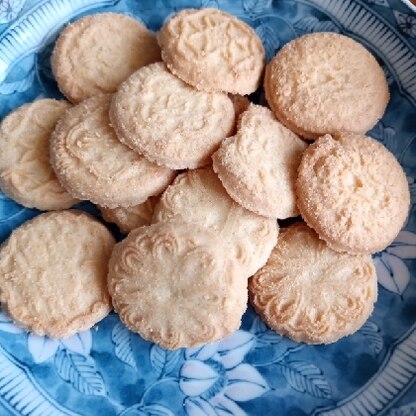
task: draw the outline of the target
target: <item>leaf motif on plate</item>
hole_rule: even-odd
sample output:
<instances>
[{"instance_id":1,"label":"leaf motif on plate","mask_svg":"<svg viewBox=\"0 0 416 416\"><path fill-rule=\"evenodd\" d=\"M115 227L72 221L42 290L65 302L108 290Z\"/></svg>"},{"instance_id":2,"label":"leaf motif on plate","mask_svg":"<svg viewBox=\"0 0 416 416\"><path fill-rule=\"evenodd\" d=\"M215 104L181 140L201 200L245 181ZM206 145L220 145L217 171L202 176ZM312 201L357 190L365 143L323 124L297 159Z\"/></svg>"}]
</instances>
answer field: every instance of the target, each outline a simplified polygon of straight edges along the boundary
<instances>
[{"instance_id":1,"label":"leaf motif on plate","mask_svg":"<svg viewBox=\"0 0 416 416\"><path fill-rule=\"evenodd\" d=\"M62 345L73 352L78 353L84 355L89 355L91 350L92 344L92 337L90 329L85 331L79 332L72 336L61 341Z\"/></svg>"},{"instance_id":2,"label":"leaf motif on plate","mask_svg":"<svg viewBox=\"0 0 416 416\"><path fill-rule=\"evenodd\" d=\"M115 354L121 361L135 369L137 369L136 363L133 354L131 343L131 334L129 329L120 321L114 325L111 336L113 342L115 346Z\"/></svg>"},{"instance_id":3,"label":"leaf motif on plate","mask_svg":"<svg viewBox=\"0 0 416 416\"><path fill-rule=\"evenodd\" d=\"M414 416L416 413L416 402L414 402L391 410L390 411L387 415L388 416Z\"/></svg>"},{"instance_id":4,"label":"leaf motif on plate","mask_svg":"<svg viewBox=\"0 0 416 416\"><path fill-rule=\"evenodd\" d=\"M258 15L264 12L268 9L270 9L272 4L272 0L243 0L243 7L244 11L250 15Z\"/></svg>"},{"instance_id":5,"label":"leaf motif on plate","mask_svg":"<svg viewBox=\"0 0 416 416\"><path fill-rule=\"evenodd\" d=\"M384 344L380 329L374 322L368 320L359 330L358 332L365 336L371 348L375 354L379 354L383 348Z\"/></svg>"},{"instance_id":6,"label":"leaf motif on plate","mask_svg":"<svg viewBox=\"0 0 416 416\"><path fill-rule=\"evenodd\" d=\"M326 20L321 21L316 18L317 17L309 16L301 19L295 22L293 26L296 32L299 36L307 33L320 32L335 32L340 33L339 28L332 21Z\"/></svg>"},{"instance_id":7,"label":"leaf motif on plate","mask_svg":"<svg viewBox=\"0 0 416 416\"><path fill-rule=\"evenodd\" d=\"M2 370L1 374L0 395L3 403L8 403L10 413L17 414L23 416L45 415L64 416L79 416L79 414L63 408L60 404L55 402L37 383L28 370L19 363L7 352L0 346L0 367Z\"/></svg>"},{"instance_id":8,"label":"leaf motif on plate","mask_svg":"<svg viewBox=\"0 0 416 416\"><path fill-rule=\"evenodd\" d=\"M182 351L180 350L169 351L162 348L155 344L153 344L150 350L150 360L153 367L156 371L157 376L159 378L172 372L172 371L181 359Z\"/></svg>"},{"instance_id":9,"label":"leaf motif on plate","mask_svg":"<svg viewBox=\"0 0 416 416\"><path fill-rule=\"evenodd\" d=\"M1 0L0 3L0 24L9 23L15 19L18 15L23 7L26 0Z\"/></svg>"},{"instance_id":10,"label":"leaf motif on plate","mask_svg":"<svg viewBox=\"0 0 416 416\"><path fill-rule=\"evenodd\" d=\"M87 395L92 395L105 396L106 394L104 382L100 374L96 369L95 363L92 357L83 355L64 349L60 349L55 356L55 363L56 369L61 378L72 384L73 387L80 392Z\"/></svg>"},{"instance_id":11,"label":"leaf motif on plate","mask_svg":"<svg viewBox=\"0 0 416 416\"><path fill-rule=\"evenodd\" d=\"M256 27L255 31L262 41L266 52L266 59L268 60L272 59L275 54L281 43L278 35L274 29L270 26L263 23Z\"/></svg>"},{"instance_id":12,"label":"leaf motif on plate","mask_svg":"<svg viewBox=\"0 0 416 416\"><path fill-rule=\"evenodd\" d=\"M29 352L30 352L35 363L41 363L46 361L54 355L58 349L59 345L59 341L50 338L46 336L40 336L30 333L27 340L28 348Z\"/></svg>"},{"instance_id":13,"label":"leaf motif on plate","mask_svg":"<svg viewBox=\"0 0 416 416\"><path fill-rule=\"evenodd\" d=\"M312 364L304 361L290 361L285 363L281 370L286 380L291 387L302 393L307 393L318 398L331 398L331 388L323 373L319 368Z\"/></svg>"},{"instance_id":14,"label":"leaf motif on plate","mask_svg":"<svg viewBox=\"0 0 416 416\"><path fill-rule=\"evenodd\" d=\"M153 404L147 405L137 404L139 405L134 405L122 411L118 416L175 416L173 412L164 406L157 404Z\"/></svg>"}]
</instances>

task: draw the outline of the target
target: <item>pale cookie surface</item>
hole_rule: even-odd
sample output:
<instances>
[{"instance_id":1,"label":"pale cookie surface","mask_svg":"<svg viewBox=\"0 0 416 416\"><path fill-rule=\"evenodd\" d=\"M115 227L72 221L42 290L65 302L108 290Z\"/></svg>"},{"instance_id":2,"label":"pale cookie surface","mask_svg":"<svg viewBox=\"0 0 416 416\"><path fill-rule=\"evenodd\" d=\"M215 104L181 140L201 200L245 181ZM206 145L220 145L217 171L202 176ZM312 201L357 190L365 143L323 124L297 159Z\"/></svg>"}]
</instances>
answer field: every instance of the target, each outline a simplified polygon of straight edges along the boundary
<instances>
[{"instance_id":1,"label":"pale cookie surface","mask_svg":"<svg viewBox=\"0 0 416 416\"><path fill-rule=\"evenodd\" d=\"M345 133L334 138L330 134L320 138L306 150L302 159L296 184L297 201L302 217L334 250L348 252L353 254L372 253L382 250L392 242L399 232L407 217L410 201L410 193L405 173L393 154L388 151L383 145L370 137Z\"/></svg>"},{"instance_id":2,"label":"pale cookie surface","mask_svg":"<svg viewBox=\"0 0 416 416\"><path fill-rule=\"evenodd\" d=\"M175 169L195 168L209 164L211 155L218 147L220 143L232 130L235 118L233 104L226 94L197 91L170 73L163 63L155 63L139 70L122 83L113 99L110 112L111 120L120 140L155 163Z\"/></svg>"},{"instance_id":3,"label":"pale cookie surface","mask_svg":"<svg viewBox=\"0 0 416 416\"><path fill-rule=\"evenodd\" d=\"M389 99L389 90L384 72L373 56L359 43L345 36L333 33L313 33L298 38L284 46L267 66L264 83L267 101L278 119L293 131L308 139L314 139L323 134L344 131L364 133L372 128L384 113Z\"/></svg>"},{"instance_id":4,"label":"pale cookie surface","mask_svg":"<svg viewBox=\"0 0 416 416\"><path fill-rule=\"evenodd\" d=\"M2 122L0 128L0 187L5 194L19 203L27 207L43 210L52 210L69 208L77 202L60 184L49 162L49 145L50 137L58 120L70 106L68 102L49 99L41 99L21 107L9 114Z\"/></svg>"},{"instance_id":5,"label":"pale cookie surface","mask_svg":"<svg viewBox=\"0 0 416 416\"><path fill-rule=\"evenodd\" d=\"M104 220L108 222L114 223L119 227L120 231L126 234L134 229L142 226L151 224L154 208L159 200L159 197L150 197L144 202L134 206L125 208L119 207L111 209L112 208L99 207Z\"/></svg>"},{"instance_id":6,"label":"pale cookie surface","mask_svg":"<svg viewBox=\"0 0 416 416\"><path fill-rule=\"evenodd\" d=\"M159 223L133 230L124 240L116 245L109 264L108 284L114 307L127 327L138 333L144 338L170 349L185 347L193 347L218 340L233 332L240 326L241 318L246 308L247 296L247 281L240 276L240 268L227 256L226 249L219 238L209 230L198 225L174 221L166 223Z\"/></svg>"},{"instance_id":7,"label":"pale cookie surface","mask_svg":"<svg viewBox=\"0 0 416 416\"><path fill-rule=\"evenodd\" d=\"M143 66L160 60L160 49L157 43L155 36L140 23L129 16L113 13L102 13L84 17L66 27L58 38L51 59L52 69L60 90L70 101L77 103L96 94L115 92L119 84L136 70Z\"/></svg>"},{"instance_id":8,"label":"pale cookie surface","mask_svg":"<svg viewBox=\"0 0 416 416\"><path fill-rule=\"evenodd\" d=\"M73 210L43 214L17 228L0 248L0 304L16 323L38 335L47 335L53 338L65 338L91 327L106 316L111 311L111 303L106 282L108 263L115 241L109 231L100 223L88 214Z\"/></svg>"},{"instance_id":9,"label":"pale cookie surface","mask_svg":"<svg viewBox=\"0 0 416 416\"><path fill-rule=\"evenodd\" d=\"M353 333L363 325L372 312L377 296L377 278L371 256L354 256L333 251L319 238L315 232L303 223L298 223L281 230L278 242L265 266L249 280L249 298L255 309L270 327L279 333L299 342L314 344L328 344Z\"/></svg>"},{"instance_id":10,"label":"pale cookie surface","mask_svg":"<svg viewBox=\"0 0 416 416\"><path fill-rule=\"evenodd\" d=\"M259 268L265 264L277 240L278 228L276 220L260 216L242 207L232 200L211 168L206 168L187 172L178 176L162 195L160 202L155 209L153 222L164 221L176 218L188 223L197 223L214 231L226 245L229 255L241 265L242 277L248 277L254 274Z\"/></svg>"},{"instance_id":11,"label":"pale cookie surface","mask_svg":"<svg viewBox=\"0 0 416 416\"><path fill-rule=\"evenodd\" d=\"M88 99L67 111L58 123L52 136L51 147L51 163L61 183L76 197L80 199L87 199L95 203L109 208L134 206L143 202L150 196L161 193L168 185L174 177L174 172L150 162L121 143L117 138L109 120L108 113L111 98L110 94L103 94Z\"/></svg>"},{"instance_id":12,"label":"pale cookie surface","mask_svg":"<svg viewBox=\"0 0 416 416\"><path fill-rule=\"evenodd\" d=\"M158 42L162 50L162 58L173 73L197 89L208 91L223 91L236 94L249 94L255 91L259 85L265 61L265 52L261 41L254 30L241 20L222 11L215 9L188 9L178 13L168 20L157 35Z\"/></svg>"},{"instance_id":13,"label":"pale cookie surface","mask_svg":"<svg viewBox=\"0 0 416 416\"><path fill-rule=\"evenodd\" d=\"M306 144L293 133L276 120L271 111L264 107L252 104L249 108L240 118L236 135L223 141L219 149L213 156L213 167L230 196L242 206L254 212L267 217L283 219L298 215L298 210L296 206L294 187L302 152L306 149Z\"/></svg>"}]
</instances>

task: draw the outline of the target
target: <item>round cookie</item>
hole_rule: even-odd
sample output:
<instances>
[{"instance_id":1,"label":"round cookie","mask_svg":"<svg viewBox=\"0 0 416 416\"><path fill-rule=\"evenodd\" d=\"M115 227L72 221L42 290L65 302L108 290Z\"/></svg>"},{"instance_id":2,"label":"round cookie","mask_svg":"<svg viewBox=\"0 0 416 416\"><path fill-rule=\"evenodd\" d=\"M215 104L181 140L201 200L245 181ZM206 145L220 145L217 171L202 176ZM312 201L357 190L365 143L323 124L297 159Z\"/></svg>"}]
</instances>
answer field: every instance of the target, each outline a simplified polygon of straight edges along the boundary
<instances>
[{"instance_id":1,"label":"round cookie","mask_svg":"<svg viewBox=\"0 0 416 416\"><path fill-rule=\"evenodd\" d=\"M49 163L49 143L51 134L58 120L70 106L68 102L49 99L41 99L32 103L23 105L4 118L0 127L0 187L5 194L24 206L41 210L53 210L69 208L77 202L60 184L54 172Z\"/></svg>"},{"instance_id":2,"label":"round cookie","mask_svg":"<svg viewBox=\"0 0 416 416\"><path fill-rule=\"evenodd\" d=\"M353 254L368 254L382 250L392 242L399 232L407 217L410 201L410 194L405 173L396 159L383 145L370 137L348 133L335 136L327 135L320 138L306 150L301 161L296 185L297 203L301 214L304 219L332 249Z\"/></svg>"},{"instance_id":3,"label":"round cookie","mask_svg":"<svg viewBox=\"0 0 416 416\"><path fill-rule=\"evenodd\" d=\"M169 169L155 165L133 151L118 140L109 120L108 114L111 98L111 94L103 94L88 99L68 110L58 123L52 136L51 145L51 163L59 180L72 195L80 199L87 199L102 206L112 208L133 206L144 202L149 196L161 193L173 179L175 173Z\"/></svg>"},{"instance_id":4,"label":"round cookie","mask_svg":"<svg viewBox=\"0 0 416 416\"><path fill-rule=\"evenodd\" d=\"M159 200L159 196L155 197L150 197L143 203L130 207L125 208L119 207L111 209L103 207L99 207L104 220L108 222L115 223L119 228L121 232L127 234L134 229L142 226L151 224L152 217L155 206Z\"/></svg>"},{"instance_id":5,"label":"round cookie","mask_svg":"<svg viewBox=\"0 0 416 416\"><path fill-rule=\"evenodd\" d=\"M197 91L170 73L163 63L157 63L141 68L121 84L112 101L110 112L111 121L120 140L133 149L155 163L174 169L196 168L210 163L210 156L218 147L220 143L233 129L235 115L232 102L226 94Z\"/></svg>"},{"instance_id":6,"label":"round cookie","mask_svg":"<svg viewBox=\"0 0 416 416\"><path fill-rule=\"evenodd\" d=\"M157 39L162 50L162 58L172 72L187 83L200 90L211 91L223 91L231 93L244 95L252 93L258 88L265 63L265 52L262 42L253 29L244 22L229 14L217 9L204 8L199 10L193 9L186 9L176 14L168 20L157 35Z\"/></svg>"},{"instance_id":7,"label":"round cookie","mask_svg":"<svg viewBox=\"0 0 416 416\"><path fill-rule=\"evenodd\" d=\"M371 314L377 297L377 277L371 257L367 255L355 256L333 251L321 240L315 232L303 223L298 223L281 230L278 243L275 247L266 265L249 280L249 298L256 311L272 329L298 342L313 344L332 343L345 336L352 334L360 328Z\"/></svg>"},{"instance_id":8,"label":"round cookie","mask_svg":"<svg viewBox=\"0 0 416 416\"><path fill-rule=\"evenodd\" d=\"M42 214L18 227L0 248L0 301L2 307L16 323L38 335L46 335L53 338L65 338L92 327L111 311L111 303L106 283L108 263L115 241L106 227L89 215L80 211L68 210Z\"/></svg>"},{"instance_id":9,"label":"round cookie","mask_svg":"<svg viewBox=\"0 0 416 416\"><path fill-rule=\"evenodd\" d=\"M236 330L240 325L242 316L246 308L247 296L247 281L240 276L240 268L228 257L226 248L215 234L203 227L196 224L187 224L177 221L163 222L134 230L121 242L116 245L109 263L108 285L114 308L128 328L139 333L142 337L169 349L185 347L193 347L221 339Z\"/></svg>"},{"instance_id":10,"label":"round cookie","mask_svg":"<svg viewBox=\"0 0 416 416\"><path fill-rule=\"evenodd\" d=\"M382 116L389 100L388 86L384 72L373 56L362 45L350 38L339 34L322 32L305 35L290 42L283 47L266 67L264 85L266 98L270 107L278 119L294 132L308 139L314 139L324 134L344 131L363 133L371 129Z\"/></svg>"},{"instance_id":11,"label":"round cookie","mask_svg":"<svg viewBox=\"0 0 416 416\"><path fill-rule=\"evenodd\" d=\"M160 60L160 49L154 35L136 20L126 15L114 13L102 13L86 16L67 26L60 35L54 48L51 59L52 69L60 90L71 102L77 103L89 97L102 93L110 93L115 92L119 84L135 71L141 67Z\"/></svg>"},{"instance_id":12,"label":"round cookie","mask_svg":"<svg viewBox=\"0 0 416 416\"><path fill-rule=\"evenodd\" d=\"M278 227L276 220L260 216L247 210L232 200L223 187L219 179L210 167L186 172L179 175L163 194L154 212L153 222L166 221L175 218L187 223L196 223L214 231L227 246L227 253L240 264L244 277L249 277L265 264L270 253L277 241Z\"/></svg>"},{"instance_id":13,"label":"round cookie","mask_svg":"<svg viewBox=\"0 0 416 416\"><path fill-rule=\"evenodd\" d=\"M266 217L282 219L299 215L296 205L294 187L301 156L307 145L292 132L277 121L269 109L251 103L248 110L241 115L236 135L223 141L219 149L213 156L213 167L229 195L238 203L247 209Z\"/></svg>"}]
</instances>

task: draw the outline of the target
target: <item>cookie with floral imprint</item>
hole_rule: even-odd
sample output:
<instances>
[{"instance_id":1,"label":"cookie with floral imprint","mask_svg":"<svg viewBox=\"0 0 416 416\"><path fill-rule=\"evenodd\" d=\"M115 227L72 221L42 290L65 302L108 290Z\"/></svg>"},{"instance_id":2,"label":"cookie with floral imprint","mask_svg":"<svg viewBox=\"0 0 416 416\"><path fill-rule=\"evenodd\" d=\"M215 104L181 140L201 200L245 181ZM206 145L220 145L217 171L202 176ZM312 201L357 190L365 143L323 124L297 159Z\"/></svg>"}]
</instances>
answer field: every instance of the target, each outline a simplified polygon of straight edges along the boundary
<instances>
[{"instance_id":1,"label":"cookie with floral imprint","mask_svg":"<svg viewBox=\"0 0 416 416\"><path fill-rule=\"evenodd\" d=\"M229 256L227 248L220 238L210 230L202 226L174 219L168 222L161 222L134 230L122 241L115 246L109 264L108 285L114 308L126 326L146 339L168 349L175 349L183 347L194 347L221 339L238 329L247 304L247 280L241 277L242 271L238 264Z\"/></svg>"},{"instance_id":2,"label":"cookie with floral imprint","mask_svg":"<svg viewBox=\"0 0 416 416\"><path fill-rule=\"evenodd\" d=\"M358 330L372 313L377 296L377 279L374 265L370 255L355 256L334 251L310 228L304 223L296 223L282 230L278 243L273 250L266 265L249 280L249 298L256 311L273 330L296 341L312 344L332 343Z\"/></svg>"},{"instance_id":3,"label":"cookie with floral imprint","mask_svg":"<svg viewBox=\"0 0 416 416\"><path fill-rule=\"evenodd\" d=\"M259 86L265 62L265 51L261 40L253 29L243 21L221 10L209 8L199 9L185 9L172 16L164 25L156 36L162 51L162 58L171 72L187 83L200 90L209 91L222 91L235 94L245 95L254 92Z\"/></svg>"},{"instance_id":4,"label":"cookie with floral imprint","mask_svg":"<svg viewBox=\"0 0 416 416\"><path fill-rule=\"evenodd\" d=\"M61 186L49 162L49 148L50 138L58 120L71 106L68 102L61 100L41 99L32 103L26 104L15 110L3 119L0 128L0 188L8 196L25 207L43 210L56 210L69 208L79 201Z\"/></svg>"},{"instance_id":5,"label":"cookie with floral imprint","mask_svg":"<svg viewBox=\"0 0 416 416\"><path fill-rule=\"evenodd\" d=\"M175 172L167 168L152 163L120 142L110 124L108 113L112 94L102 94L87 99L67 111L57 124L51 139L51 164L60 182L71 194L80 199L86 199L99 205L110 208L123 207L130 207L142 203L151 196L160 194L170 183L175 176Z\"/></svg>"},{"instance_id":6,"label":"cookie with floral imprint","mask_svg":"<svg viewBox=\"0 0 416 416\"><path fill-rule=\"evenodd\" d=\"M155 37L143 24L129 16L117 13L99 13L84 17L67 26L60 35L54 48L51 59L52 70L61 91L71 102L78 103L87 98L102 93L111 93L115 92L119 84L139 68L146 65L160 60L160 50Z\"/></svg>"},{"instance_id":7,"label":"cookie with floral imprint","mask_svg":"<svg viewBox=\"0 0 416 416\"><path fill-rule=\"evenodd\" d=\"M0 279L1 285L0 300L2 307L17 324L38 335L47 335L53 338L66 338L91 327L106 316L111 311L111 303L106 283L108 261L115 243L114 238L105 226L88 214L73 209L42 214L24 224L15 230L2 246L0 250Z\"/></svg>"}]
</instances>

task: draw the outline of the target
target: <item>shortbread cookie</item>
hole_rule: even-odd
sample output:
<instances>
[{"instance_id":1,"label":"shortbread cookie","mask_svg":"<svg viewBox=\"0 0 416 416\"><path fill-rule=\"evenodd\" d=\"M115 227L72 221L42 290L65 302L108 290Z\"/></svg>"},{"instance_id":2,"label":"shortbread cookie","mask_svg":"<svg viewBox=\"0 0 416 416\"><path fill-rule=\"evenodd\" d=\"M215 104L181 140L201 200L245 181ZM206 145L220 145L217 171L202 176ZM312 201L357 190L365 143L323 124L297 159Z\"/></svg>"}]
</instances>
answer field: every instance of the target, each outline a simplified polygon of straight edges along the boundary
<instances>
[{"instance_id":1,"label":"shortbread cookie","mask_svg":"<svg viewBox=\"0 0 416 416\"><path fill-rule=\"evenodd\" d=\"M154 197L150 197L143 203L130 207L125 208L119 207L112 209L103 207L99 207L102 215L105 221L115 223L119 228L121 232L127 234L134 229L146 225L150 226L155 206L159 200L158 196Z\"/></svg>"},{"instance_id":2,"label":"shortbread cookie","mask_svg":"<svg viewBox=\"0 0 416 416\"><path fill-rule=\"evenodd\" d=\"M156 63L140 69L122 83L113 99L110 112L111 120L118 136L121 141L153 162L174 169L196 168L210 163L210 156L218 147L220 143L232 130L235 118L233 104L226 94L197 91L170 73L163 63Z\"/></svg>"},{"instance_id":3,"label":"shortbread cookie","mask_svg":"<svg viewBox=\"0 0 416 416\"><path fill-rule=\"evenodd\" d=\"M188 223L197 223L210 229L217 234L226 243L228 254L242 266L243 277L249 277L265 264L277 240L278 228L276 220L264 217L247 210L232 200L223 187L220 181L210 167L187 172L177 177L162 195L160 202L155 209L153 222L166 221L175 218Z\"/></svg>"},{"instance_id":4,"label":"shortbread cookie","mask_svg":"<svg viewBox=\"0 0 416 416\"><path fill-rule=\"evenodd\" d=\"M363 133L370 130L383 115L389 99L389 90L384 72L373 56L362 45L350 38L334 33L314 33L297 38L283 47L266 67L264 86L267 100L277 118L294 132L308 139L314 139L324 134L344 131Z\"/></svg>"},{"instance_id":5,"label":"shortbread cookie","mask_svg":"<svg viewBox=\"0 0 416 416\"><path fill-rule=\"evenodd\" d=\"M216 235L202 226L174 221L166 223L162 222L134 230L121 242L116 245L109 264L108 284L114 307L127 327L138 333L144 338L170 349L185 347L193 347L221 339L240 327L241 318L246 308L247 296L247 281L240 276L241 271L237 264L228 256L226 247Z\"/></svg>"},{"instance_id":6,"label":"shortbread cookie","mask_svg":"<svg viewBox=\"0 0 416 416\"><path fill-rule=\"evenodd\" d=\"M294 187L299 163L306 144L293 133L277 121L271 112L267 108L252 104L247 111L242 114L239 120L237 134L223 141L219 149L213 156L213 166L229 195L242 206L254 212L267 217L283 219L298 215L295 198Z\"/></svg>"},{"instance_id":7,"label":"shortbread cookie","mask_svg":"<svg viewBox=\"0 0 416 416\"><path fill-rule=\"evenodd\" d=\"M206 8L198 10L194 9L183 10L172 17L168 20L157 35L157 39L162 50L162 58L172 72L189 84L200 90L211 91L222 91L243 95L253 93L259 85L265 62L265 53L262 42L253 29L244 22L229 14L219 10Z\"/></svg>"},{"instance_id":8,"label":"shortbread cookie","mask_svg":"<svg viewBox=\"0 0 416 416\"><path fill-rule=\"evenodd\" d=\"M126 146L120 143L109 123L108 112L111 99L111 94L103 94L88 99L67 111L58 123L52 136L51 147L51 163L60 181L71 194L80 199L87 199L95 203L109 208L134 206L143 202L150 196L161 193L173 179L175 173L169 169L155 165L136 153Z\"/></svg>"},{"instance_id":9,"label":"shortbread cookie","mask_svg":"<svg viewBox=\"0 0 416 416\"><path fill-rule=\"evenodd\" d=\"M298 223L281 230L278 242L265 266L249 280L249 298L255 309L270 327L279 333L299 342L314 344L328 344L353 333L363 325L372 312L377 296L377 281L375 269L371 257L367 255L355 256L336 252L329 248L324 241L320 240L317 234L303 223Z\"/></svg>"},{"instance_id":10,"label":"shortbread cookie","mask_svg":"<svg viewBox=\"0 0 416 416\"><path fill-rule=\"evenodd\" d=\"M0 187L5 194L24 206L44 210L68 209L77 202L60 184L54 172L49 163L49 146L50 136L59 118L70 106L68 102L49 99L41 99L29 104L24 105L11 113L2 122L0 128Z\"/></svg>"},{"instance_id":11,"label":"shortbread cookie","mask_svg":"<svg viewBox=\"0 0 416 416\"><path fill-rule=\"evenodd\" d=\"M405 173L396 159L382 144L367 136L345 133L334 137L327 135L321 137L307 149L302 159L296 184L297 201L302 217L334 250L356 254L365 254L377 252L388 246L398 234L407 216L410 202L410 195Z\"/></svg>"},{"instance_id":12,"label":"shortbread cookie","mask_svg":"<svg viewBox=\"0 0 416 416\"><path fill-rule=\"evenodd\" d=\"M84 17L66 27L57 40L51 59L52 69L60 90L70 101L77 103L96 94L115 92L119 84L140 67L160 60L160 49L157 43L155 36L136 20L123 14L109 13L101 13Z\"/></svg>"},{"instance_id":13,"label":"shortbread cookie","mask_svg":"<svg viewBox=\"0 0 416 416\"><path fill-rule=\"evenodd\" d=\"M104 226L91 216L80 211L70 210L43 214L27 222L13 232L7 241L0 248L0 301L2 307L16 323L38 335L47 335L53 338L65 338L91 327L106 316L111 311L111 303L106 282L108 263L115 241L111 234Z\"/></svg>"}]
</instances>

